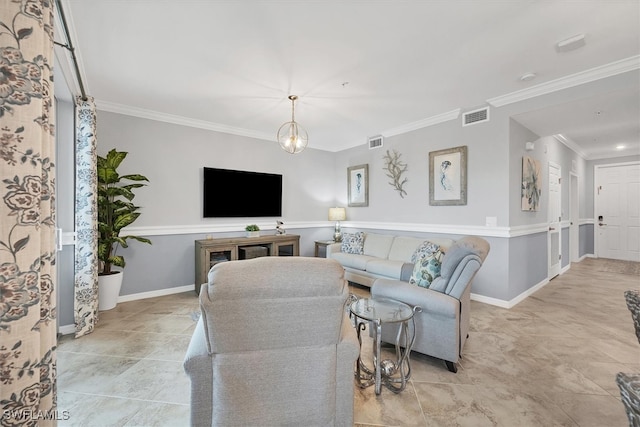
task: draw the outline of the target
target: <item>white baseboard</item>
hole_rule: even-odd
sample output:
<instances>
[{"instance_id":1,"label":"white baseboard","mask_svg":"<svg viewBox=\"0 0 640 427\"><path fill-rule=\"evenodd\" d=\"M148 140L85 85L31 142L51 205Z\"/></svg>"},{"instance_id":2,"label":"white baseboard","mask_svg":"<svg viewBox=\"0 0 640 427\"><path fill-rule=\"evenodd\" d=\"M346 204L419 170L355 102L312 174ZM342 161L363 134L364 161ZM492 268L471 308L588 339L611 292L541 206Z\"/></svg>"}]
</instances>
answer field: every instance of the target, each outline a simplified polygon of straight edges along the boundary
<instances>
[{"instance_id":1,"label":"white baseboard","mask_svg":"<svg viewBox=\"0 0 640 427\"><path fill-rule=\"evenodd\" d=\"M583 255L578 257L578 259L574 261L572 259L571 263L579 263L588 258L595 258L595 254L585 254Z\"/></svg>"},{"instance_id":2,"label":"white baseboard","mask_svg":"<svg viewBox=\"0 0 640 427\"><path fill-rule=\"evenodd\" d=\"M169 288L158 290L139 293L120 296L118 299L118 303L150 298L169 295L191 291L192 291L196 288L192 283L191 285L179 286L180 287Z\"/></svg>"},{"instance_id":3,"label":"white baseboard","mask_svg":"<svg viewBox=\"0 0 640 427\"><path fill-rule=\"evenodd\" d=\"M118 303L138 300L181 293L195 290L193 283L192 285L188 285L140 293L121 296L118 299ZM58 327L58 333L63 334L61 335L75 334L75 325L71 324L72 325L63 325Z\"/></svg>"},{"instance_id":4,"label":"white baseboard","mask_svg":"<svg viewBox=\"0 0 640 427\"><path fill-rule=\"evenodd\" d=\"M513 307L549 283L549 279L545 279L514 298L508 301L485 296L471 293L471 299L480 302L496 306L503 308L509 309Z\"/></svg>"},{"instance_id":5,"label":"white baseboard","mask_svg":"<svg viewBox=\"0 0 640 427\"><path fill-rule=\"evenodd\" d=\"M58 329L58 333L64 335L75 334L76 330L76 328L74 324L70 324L72 325L67 325L59 326Z\"/></svg>"},{"instance_id":6,"label":"white baseboard","mask_svg":"<svg viewBox=\"0 0 640 427\"><path fill-rule=\"evenodd\" d=\"M472 293L470 295L471 300L477 301L483 303L504 308L510 308L508 304L509 304L509 302L504 300L494 298L476 294Z\"/></svg>"}]
</instances>

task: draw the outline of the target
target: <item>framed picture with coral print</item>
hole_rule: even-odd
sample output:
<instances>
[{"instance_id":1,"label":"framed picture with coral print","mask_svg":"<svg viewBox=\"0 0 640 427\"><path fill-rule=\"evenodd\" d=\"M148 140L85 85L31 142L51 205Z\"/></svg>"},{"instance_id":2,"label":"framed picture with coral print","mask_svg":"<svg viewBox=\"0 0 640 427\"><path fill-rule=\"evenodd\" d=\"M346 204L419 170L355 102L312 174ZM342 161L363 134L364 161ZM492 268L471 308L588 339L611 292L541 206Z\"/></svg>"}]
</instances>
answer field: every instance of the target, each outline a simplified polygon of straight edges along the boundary
<instances>
[{"instance_id":1,"label":"framed picture with coral print","mask_svg":"<svg viewBox=\"0 0 640 427\"><path fill-rule=\"evenodd\" d=\"M539 161L531 157L523 156L522 163L522 178L521 191L522 211L538 211L540 202L541 191L540 180L540 172L541 166Z\"/></svg>"},{"instance_id":2,"label":"framed picture with coral print","mask_svg":"<svg viewBox=\"0 0 640 427\"><path fill-rule=\"evenodd\" d=\"M433 206L460 205L467 205L467 146L461 146L443 150L435 151L429 153L429 204Z\"/></svg>"},{"instance_id":3,"label":"framed picture with coral print","mask_svg":"<svg viewBox=\"0 0 640 427\"><path fill-rule=\"evenodd\" d=\"M348 207L364 207L368 206L368 164L364 164L362 165L348 167Z\"/></svg>"}]
</instances>

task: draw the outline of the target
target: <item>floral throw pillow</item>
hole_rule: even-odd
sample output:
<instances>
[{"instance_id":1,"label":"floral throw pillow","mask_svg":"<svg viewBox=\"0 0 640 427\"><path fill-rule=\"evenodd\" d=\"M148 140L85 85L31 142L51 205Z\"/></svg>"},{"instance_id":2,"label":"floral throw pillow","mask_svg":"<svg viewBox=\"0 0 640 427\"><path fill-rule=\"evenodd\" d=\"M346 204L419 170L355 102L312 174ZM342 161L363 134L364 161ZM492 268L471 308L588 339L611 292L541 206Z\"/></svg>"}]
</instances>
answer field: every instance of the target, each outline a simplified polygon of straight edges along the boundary
<instances>
[{"instance_id":1,"label":"floral throw pillow","mask_svg":"<svg viewBox=\"0 0 640 427\"><path fill-rule=\"evenodd\" d=\"M436 251L424 256L417 261L414 266L413 273L409 281L409 283L417 285L425 288L429 288L434 279L440 276L441 264L444 253L438 248Z\"/></svg>"},{"instance_id":2,"label":"floral throw pillow","mask_svg":"<svg viewBox=\"0 0 640 427\"><path fill-rule=\"evenodd\" d=\"M439 250L440 250L440 246L429 241L424 241L415 251L412 256L411 262L415 264L418 260Z\"/></svg>"},{"instance_id":3,"label":"floral throw pillow","mask_svg":"<svg viewBox=\"0 0 640 427\"><path fill-rule=\"evenodd\" d=\"M353 254L363 254L364 238L364 232L358 232L354 233L344 233L342 237L341 252Z\"/></svg>"}]
</instances>

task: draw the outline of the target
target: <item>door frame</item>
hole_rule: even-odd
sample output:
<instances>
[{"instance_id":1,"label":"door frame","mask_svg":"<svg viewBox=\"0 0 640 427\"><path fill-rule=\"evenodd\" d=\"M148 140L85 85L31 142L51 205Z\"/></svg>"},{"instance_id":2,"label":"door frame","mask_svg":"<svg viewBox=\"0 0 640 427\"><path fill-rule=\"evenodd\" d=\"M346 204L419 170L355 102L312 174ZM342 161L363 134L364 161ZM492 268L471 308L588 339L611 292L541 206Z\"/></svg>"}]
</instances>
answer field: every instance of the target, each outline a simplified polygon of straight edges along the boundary
<instances>
[{"instance_id":1,"label":"door frame","mask_svg":"<svg viewBox=\"0 0 640 427\"><path fill-rule=\"evenodd\" d=\"M628 162L622 162L602 164L594 165L593 182L593 221L594 225L593 229L594 255L595 259L600 257L599 250L600 242L598 230L598 216L597 216L599 208L598 203L599 200L598 196L600 176L600 171L606 168L629 166L640 164L640 161L632 161Z\"/></svg>"},{"instance_id":2,"label":"door frame","mask_svg":"<svg viewBox=\"0 0 640 427\"><path fill-rule=\"evenodd\" d=\"M577 173L573 172L570 172L569 199L569 213L570 225L569 236L570 258L570 262L579 262L580 258L579 249L579 220L579 203L580 197L579 189L580 179Z\"/></svg>"},{"instance_id":3,"label":"door frame","mask_svg":"<svg viewBox=\"0 0 640 427\"><path fill-rule=\"evenodd\" d=\"M549 161L547 171L547 183L548 187L547 192L547 199L549 201L547 209L547 216L548 230L547 234L548 266L548 278L549 280L561 273L562 269L562 169L560 164ZM551 181L550 183L551 168L557 169L559 180L558 186L559 198L559 216L557 220L555 218L551 218L551 212L552 208L551 201ZM558 240L558 253L557 268L552 271L551 267L557 264L552 264L552 256L553 252L551 247L553 239L552 238L552 231L557 232Z\"/></svg>"}]
</instances>

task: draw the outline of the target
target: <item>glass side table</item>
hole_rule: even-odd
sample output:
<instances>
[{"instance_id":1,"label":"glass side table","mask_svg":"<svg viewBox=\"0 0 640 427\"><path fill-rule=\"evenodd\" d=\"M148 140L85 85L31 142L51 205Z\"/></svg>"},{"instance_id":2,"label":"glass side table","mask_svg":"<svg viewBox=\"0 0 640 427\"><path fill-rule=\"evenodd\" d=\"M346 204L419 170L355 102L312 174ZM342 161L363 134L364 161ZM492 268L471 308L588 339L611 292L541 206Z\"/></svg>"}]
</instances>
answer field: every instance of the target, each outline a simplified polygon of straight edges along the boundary
<instances>
[{"instance_id":1,"label":"glass side table","mask_svg":"<svg viewBox=\"0 0 640 427\"><path fill-rule=\"evenodd\" d=\"M358 339L362 350L362 339L361 334L366 328L367 323L371 324L373 336L373 367L369 367L362 359L362 351L361 351L356 363L355 376L359 388L365 388L375 384L375 394L380 395L382 384L394 392L398 393L404 390L411 374L410 359L410 352L415 336L414 311L420 311L419 306L413 309L407 304L390 299L382 298L367 298L357 299L353 296L354 301L350 304L350 312L355 324ZM396 339L395 346L396 360L388 359L381 360L381 331L384 323L400 323ZM408 321L413 321L410 329Z\"/></svg>"}]
</instances>

